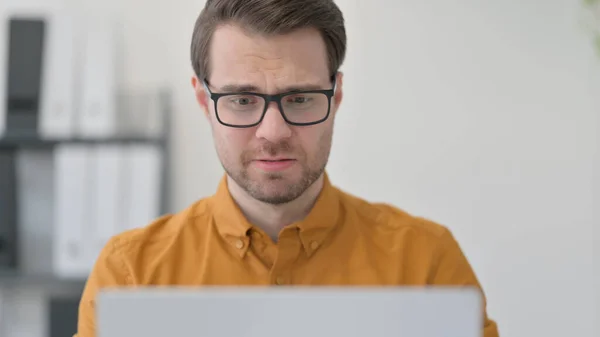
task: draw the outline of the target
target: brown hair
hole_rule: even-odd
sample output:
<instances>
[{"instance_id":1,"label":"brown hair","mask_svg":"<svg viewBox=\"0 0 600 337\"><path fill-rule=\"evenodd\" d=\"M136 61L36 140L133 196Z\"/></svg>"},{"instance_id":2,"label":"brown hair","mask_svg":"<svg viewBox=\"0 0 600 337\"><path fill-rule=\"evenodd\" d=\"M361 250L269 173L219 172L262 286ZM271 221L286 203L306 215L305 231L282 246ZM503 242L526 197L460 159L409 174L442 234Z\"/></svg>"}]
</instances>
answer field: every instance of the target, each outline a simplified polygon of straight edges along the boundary
<instances>
[{"instance_id":1,"label":"brown hair","mask_svg":"<svg viewBox=\"0 0 600 337\"><path fill-rule=\"evenodd\" d=\"M347 40L343 15L341 11L333 0L207 0L204 8L197 19L194 29L191 45L191 61L195 74L200 79L208 78L210 74L209 49L212 36L216 28L220 25L228 23L234 23L254 33L270 35L285 34L301 28L316 28L321 33L327 48L329 68L331 75L338 71L345 58Z\"/></svg>"}]
</instances>

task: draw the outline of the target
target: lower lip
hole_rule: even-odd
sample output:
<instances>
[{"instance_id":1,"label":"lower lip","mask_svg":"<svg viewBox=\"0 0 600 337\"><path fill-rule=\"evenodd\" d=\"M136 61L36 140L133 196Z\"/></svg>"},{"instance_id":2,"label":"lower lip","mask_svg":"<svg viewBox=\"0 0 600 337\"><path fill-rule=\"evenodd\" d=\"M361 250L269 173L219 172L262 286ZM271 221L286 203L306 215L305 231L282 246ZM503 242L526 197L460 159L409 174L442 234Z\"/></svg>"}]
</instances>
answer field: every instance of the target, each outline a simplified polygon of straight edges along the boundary
<instances>
[{"instance_id":1,"label":"lower lip","mask_svg":"<svg viewBox=\"0 0 600 337\"><path fill-rule=\"evenodd\" d=\"M291 167L295 162L295 160L270 161L266 161L258 160L253 163L259 168L266 171L279 171L284 170Z\"/></svg>"}]
</instances>

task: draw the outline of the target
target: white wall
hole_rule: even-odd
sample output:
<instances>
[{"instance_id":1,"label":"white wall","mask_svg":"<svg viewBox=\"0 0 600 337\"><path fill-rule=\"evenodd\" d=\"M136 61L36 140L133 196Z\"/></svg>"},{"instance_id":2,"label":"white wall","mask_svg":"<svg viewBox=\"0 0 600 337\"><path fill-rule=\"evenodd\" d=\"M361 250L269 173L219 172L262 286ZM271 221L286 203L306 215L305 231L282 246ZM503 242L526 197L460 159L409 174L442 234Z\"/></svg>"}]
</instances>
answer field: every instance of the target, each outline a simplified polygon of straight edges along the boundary
<instances>
[{"instance_id":1,"label":"white wall","mask_svg":"<svg viewBox=\"0 0 600 337\"><path fill-rule=\"evenodd\" d=\"M388 201L417 214L427 216L448 225L457 235L489 295L489 309L505 336L592 336L594 316L593 249L593 225L598 226L598 218L593 219L593 156L598 153L599 78L600 58L594 59L589 38L579 29L576 3L572 1L405 1L360 2L351 19L351 59L346 68L348 75L345 107L338 121L337 141L330 170L337 183L368 199Z\"/></svg>"},{"instance_id":2,"label":"white wall","mask_svg":"<svg viewBox=\"0 0 600 337\"><path fill-rule=\"evenodd\" d=\"M333 182L348 191L372 200L389 202L416 214L425 216L449 226L457 236L488 293L490 315L498 321L502 336L599 336L592 323L600 321L599 267L600 251L593 257L593 244L600 242L598 215L600 189L598 140L600 103L600 58L594 58L590 41L578 22L579 0L545 1L523 0L487 1L337 0L348 20L349 52L345 70L345 102L337 120L334 147L329 169ZM173 210L181 209L198 198L212 194L222 173L212 146L209 128L195 103L189 83L189 44L193 23L204 1L87 1L65 0L66 5L113 11L123 16L126 42L123 83L129 86L171 85L175 92L175 137L173 147ZM22 337L37 336L36 329L16 329Z\"/></svg>"},{"instance_id":3,"label":"white wall","mask_svg":"<svg viewBox=\"0 0 600 337\"><path fill-rule=\"evenodd\" d=\"M371 97L378 92L388 98L374 104L358 98L339 127L351 125L356 129L338 138L338 160L332 163L340 183L371 199L388 200L411 211L431 217L449 226L458 236L489 294L491 314L498 319L503 334L513 336L591 336L593 318L593 225L598 225L593 218L593 158L598 149L599 77L600 59L595 60L587 38L579 29L576 2L499 1L495 2L453 1L403 1L388 3L394 10L381 11L365 5L359 11L363 25L357 66L349 69L361 83L362 97ZM357 180L358 168L351 163L359 156L378 175ZM373 119L372 115L390 116L386 123ZM349 135L367 133L368 140ZM377 36L376 31L395 32Z\"/></svg>"}]
</instances>

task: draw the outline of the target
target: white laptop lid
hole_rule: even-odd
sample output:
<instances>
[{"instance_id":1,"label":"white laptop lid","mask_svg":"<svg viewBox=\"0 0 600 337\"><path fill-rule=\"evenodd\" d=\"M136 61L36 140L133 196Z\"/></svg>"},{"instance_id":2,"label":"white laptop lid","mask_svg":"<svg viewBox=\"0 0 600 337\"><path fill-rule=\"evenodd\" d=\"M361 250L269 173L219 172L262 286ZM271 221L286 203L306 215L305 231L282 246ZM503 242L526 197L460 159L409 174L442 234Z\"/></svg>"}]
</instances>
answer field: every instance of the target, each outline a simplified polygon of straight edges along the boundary
<instances>
[{"instance_id":1,"label":"white laptop lid","mask_svg":"<svg viewBox=\"0 0 600 337\"><path fill-rule=\"evenodd\" d=\"M97 294L97 321L98 337L127 337L136 336L153 337L188 336L224 337L372 337L482 337L482 301L479 293L473 289L407 288L320 288L311 287L291 288L282 287L272 288L215 288L205 287L190 289L156 288L141 288L125 290L108 290Z\"/></svg>"}]
</instances>

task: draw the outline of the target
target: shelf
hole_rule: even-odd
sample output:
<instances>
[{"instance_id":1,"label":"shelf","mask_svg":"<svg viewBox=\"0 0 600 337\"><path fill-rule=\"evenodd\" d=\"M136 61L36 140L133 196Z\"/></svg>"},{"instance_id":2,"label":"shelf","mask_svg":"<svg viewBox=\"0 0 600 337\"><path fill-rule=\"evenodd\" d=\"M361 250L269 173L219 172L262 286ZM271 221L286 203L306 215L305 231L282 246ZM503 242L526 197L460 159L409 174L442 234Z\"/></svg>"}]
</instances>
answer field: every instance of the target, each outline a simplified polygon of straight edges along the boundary
<instances>
[{"instance_id":1,"label":"shelf","mask_svg":"<svg viewBox=\"0 0 600 337\"><path fill-rule=\"evenodd\" d=\"M51 274L29 274L16 271L10 271L0 270L0 291L4 288L17 288L32 287L37 289L41 289L47 292L63 294L80 294L84 288L86 280L84 279L70 279L61 278Z\"/></svg>"},{"instance_id":2,"label":"shelf","mask_svg":"<svg viewBox=\"0 0 600 337\"><path fill-rule=\"evenodd\" d=\"M32 148L51 148L57 145L66 144L149 144L162 145L165 140L159 137L143 137L145 136L135 137L119 136L107 138L99 138L95 139L89 138L48 139L45 139L33 136L9 136L0 138L0 148L19 148L23 147Z\"/></svg>"}]
</instances>

